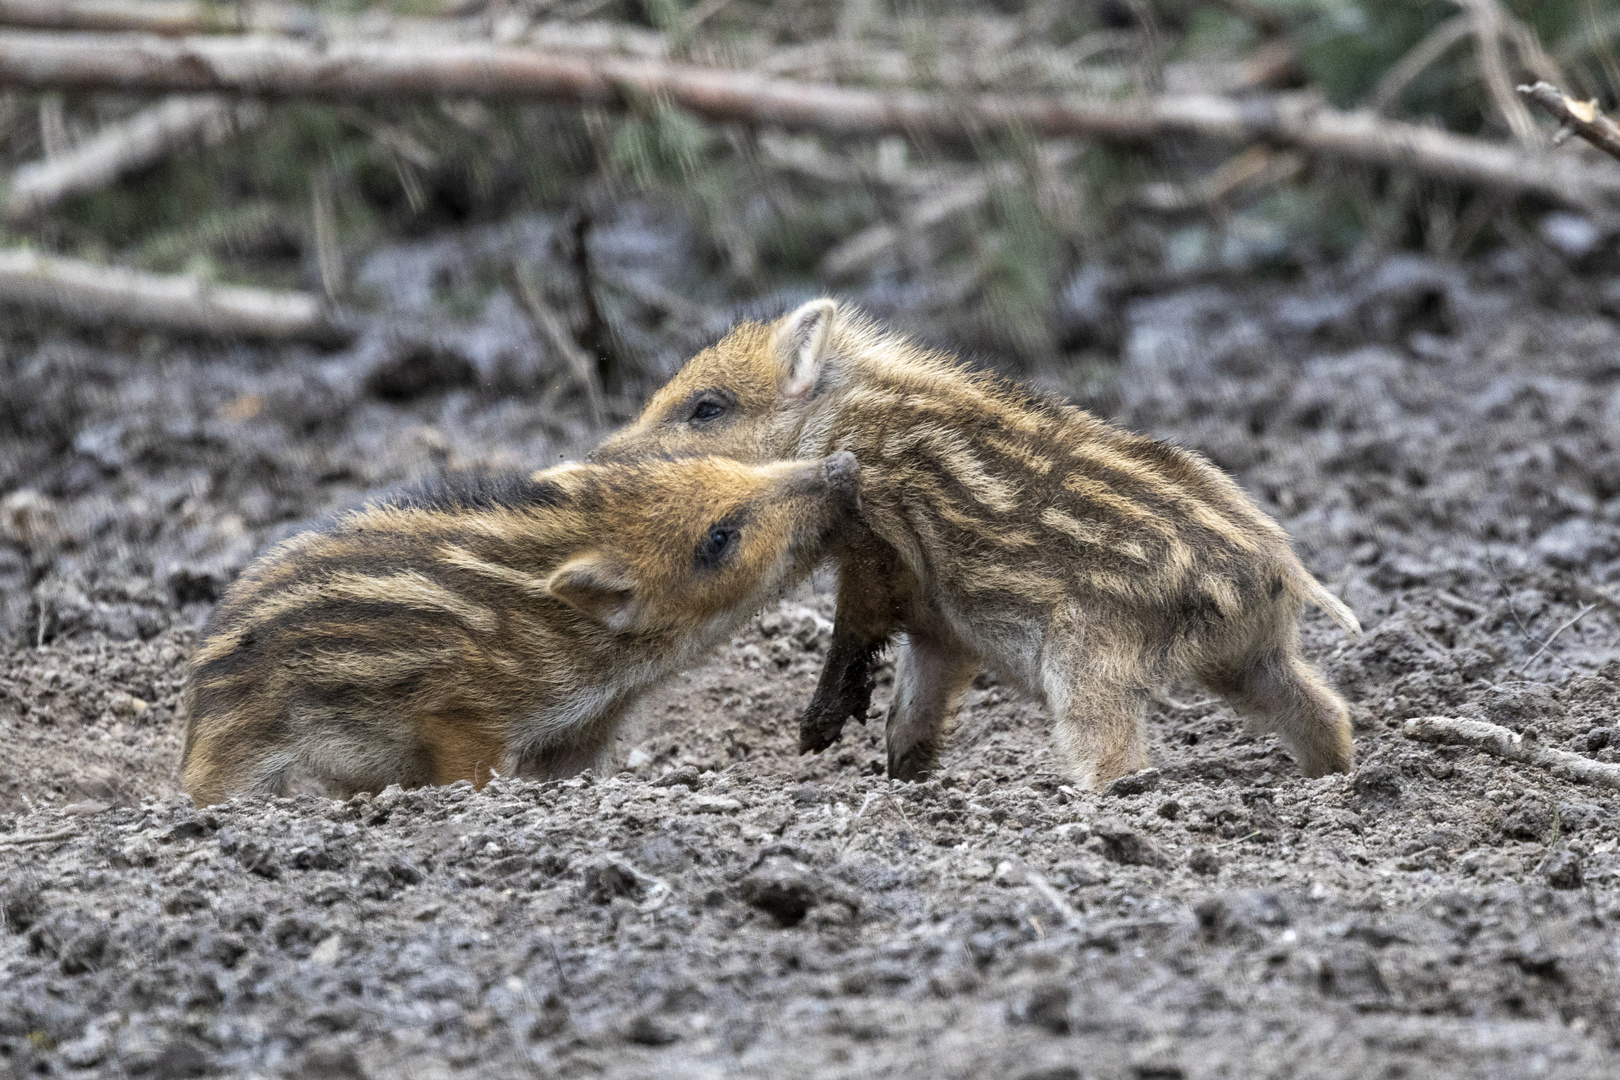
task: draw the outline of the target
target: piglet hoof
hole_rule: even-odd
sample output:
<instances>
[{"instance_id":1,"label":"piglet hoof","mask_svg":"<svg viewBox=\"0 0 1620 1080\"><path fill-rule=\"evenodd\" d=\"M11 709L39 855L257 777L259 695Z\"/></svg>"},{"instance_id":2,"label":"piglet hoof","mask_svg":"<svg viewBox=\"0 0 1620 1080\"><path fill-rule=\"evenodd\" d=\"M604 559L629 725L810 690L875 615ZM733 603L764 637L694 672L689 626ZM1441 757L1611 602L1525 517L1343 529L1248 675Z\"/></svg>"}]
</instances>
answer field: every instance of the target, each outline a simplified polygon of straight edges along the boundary
<instances>
[{"instance_id":1,"label":"piglet hoof","mask_svg":"<svg viewBox=\"0 0 1620 1080\"><path fill-rule=\"evenodd\" d=\"M888 763L888 775L891 779L912 782L917 782L925 779L937 768L938 747L931 743L919 743L897 755L891 750Z\"/></svg>"},{"instance_id":2,"label":"piglet hoof","mask_svg":"<svg viewBox=\"0 0 1620 1080\"><path fill-rule=\"evenodd\" d=\"M799 750L801 754L814 752L819 753L831 746L840 739L846 716L817 709L813 702L811 707L801 716L800 725Z\"/></svg>"}]
</instances>

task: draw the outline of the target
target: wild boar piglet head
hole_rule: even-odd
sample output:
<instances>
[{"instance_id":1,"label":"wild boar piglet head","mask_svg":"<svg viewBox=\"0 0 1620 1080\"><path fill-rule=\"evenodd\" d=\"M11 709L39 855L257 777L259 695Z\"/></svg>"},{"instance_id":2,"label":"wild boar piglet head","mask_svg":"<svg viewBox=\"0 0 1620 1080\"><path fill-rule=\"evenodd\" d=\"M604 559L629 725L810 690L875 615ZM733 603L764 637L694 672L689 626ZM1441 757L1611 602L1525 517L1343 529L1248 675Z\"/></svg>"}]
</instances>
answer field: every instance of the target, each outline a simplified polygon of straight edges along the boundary
<instances>
[{"instance_id":1,"label":"wild boar piglet head","mask_svg":"<svg viewBox=\"0 0 1620 1080\"><path fill-rule=\"evenodd\" d=\"M607 630L705 647L723 638L775 596L804 577L825 558L859 515L858 467L852 454L841 452L820 459L749 465L727 458L703 456L648 460L602 468L612 474L594 518L593 538L551 575L546 590Z\"/></svg>"},{"instance_id":2,"label":"wild boar piglet head","mask_svg":"<svg viewBox=\"0 0 1620 1080\"><path fill-rule=\"evenodd\" d=\"M757 463L792 456L796 419L815 393L833 349L833 334L839 311L834 301L824 298L809 302L771 323L741 323L716 344L699 352L651 399L636 420L603 442L591 456L596 461L624 460L647 455L717 454Z\"/></svg>"}]
</instances>

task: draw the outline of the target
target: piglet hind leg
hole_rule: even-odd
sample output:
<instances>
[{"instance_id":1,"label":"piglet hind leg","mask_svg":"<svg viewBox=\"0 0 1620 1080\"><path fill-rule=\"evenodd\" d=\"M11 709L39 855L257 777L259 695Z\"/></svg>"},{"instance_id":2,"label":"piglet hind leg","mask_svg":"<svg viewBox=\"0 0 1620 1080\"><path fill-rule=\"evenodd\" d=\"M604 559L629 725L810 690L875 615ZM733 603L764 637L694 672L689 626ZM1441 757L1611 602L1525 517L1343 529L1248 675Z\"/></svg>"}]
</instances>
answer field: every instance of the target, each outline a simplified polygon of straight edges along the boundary
<instances>
[{"instance_id":1,"label":"piglet hind leg","mask_svg":"<svg viewBox=\"0 0 1620 1080\"><path fill-rule=\"evenodd\" d=\"M1149 766L1141 731L1144 695L1140 687L1132 687L1098 678L1079 678L1060 690L1048 689L1047 699L1054 716L1055 734L1077 785L1090 790Z\"/></svg>"},{"instance_id":2,"label":"piglet hind leg","mask_svg":"<svg viewBox=\"0 0 1620 1080\"><path fill-rule=\"evenodd\" d=\"M976 666L971 657L952 645L925 634L910 634L903 640L896 666L895 688L887 725L888 775L894 779L910 781L922 780L936 769L949 708L957 695L974 674Z\"/></svg>"},{"instance_id":3,"label":"piglet hind leg","mask_svg":"<svg viewBox=\"0 0 1620 1080\"><path fill-rule=\"evenodd\" d=\"M1076 785L1089 790L1149 766L1142 731L1142 717L1148 680L1133 650L1104 641L1090 640L1066 619L1053 628L1042 667L1044 697L1054 725L1054 734Z\"/></svg>"},{"instance_id":4,"label":"piglet hind leg","mask_svg":"<svg viewBox=\"0 0 1620 1080\"><path fill-rule=\"evenodd\" d=\"M1223 670L1204 674L1203 682L1253 719L1256 728L1277 733L1307 778L1349 771L1354 763L1351 730L1346 703L1298 653L1295 647L1281 646L1264 649Z\"/></svg>"}]
</instances>

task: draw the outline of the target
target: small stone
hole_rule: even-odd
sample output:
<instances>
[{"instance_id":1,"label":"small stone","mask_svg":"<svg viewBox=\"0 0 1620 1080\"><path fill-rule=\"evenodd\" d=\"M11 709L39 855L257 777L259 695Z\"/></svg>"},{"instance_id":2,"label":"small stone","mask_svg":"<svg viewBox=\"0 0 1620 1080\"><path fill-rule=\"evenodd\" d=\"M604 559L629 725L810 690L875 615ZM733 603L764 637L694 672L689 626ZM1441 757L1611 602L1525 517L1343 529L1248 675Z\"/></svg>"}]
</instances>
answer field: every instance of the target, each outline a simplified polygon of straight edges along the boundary
<instances>
[{"instance_id":1,"label":"small stone","mask_svg":"<svg viewBox=\"0 0 1620 1080\"><path fill-rule=\"evenodd\" d=\"M626 863L611 858L588 865L584 871L584 895L597 904L609 904L616 898L638 896L642 888L642 876Z\"/></svg>"},{"instance_id":2,"label":"small stone","mask_svg":"<svg viewBox=\"0 0 1620 1080\"><path fill-rule=\"evenodd\" d=\"M109 696L108 709L115 715L122 717L136 717L148 712L149 706L145 700L122 691L118 691Z\"/></svg>"},{"instance_id":3,"label":"small stone","mask_svg":"<svg viewBox=\"0 0 1620 1080\"><path fill-rule=\"evenodd\" d=\"M1263 891L1249 891L1212 897L1196 905L1194 911L1206 941L1221 943L1256 943L1264 938L1263 928L1285 927L1289 921L1288 913L1276 895Z\"/></svg>"},{"instance_id":4,"label":"small stone","mask_svg":"<svg viewBox=\"0 0 1620 1080\"><path fill-rule=\"evenodd\" d=\"M1188 860L1188 865L1191 870L1203 876L1214 876L1218 874L1222 866L1221 860L1215 851L1207 847L1198 847L1192 852Z\"/></svg>"},{"instance_id":5,"label":"small stone","mask_svg":"<svg viewBox=\"0 0 1620 1080\"><path fill-rule=\"evenodd\" d=\"M98 1027L92 1027L84 1036L63 1045L60 1052L64 1061L75 1068L89 1068L100 1063L106 1056L110 1047L110 1040L106 1033Z\"/></svg>"},{"instance_id":6,"label":"small stone","mask_svg":"<svg viewBox=\"0 0 1620 1080\"><path fill-rule=\"evenodd\" d=\"M0 536L25 547L36 548L48 548L61 544L67 537L61 525L59 504L54 499L30 488L20 488L0 499Z\"/></svg>"},{"instance_id":7,"label":"small stone","mask_svg":"<svg viewBox=\"0 0 1620 1080\"><path fill-rule=\"evenodd\" d=\"M321 941L310 954L309 961L322 966L330 966L336 963L341 955L343 944L343 937L338 934L333 934Z\"/></svg>"},{"instance_id":8,"label":"small stone","mask_svg":"<svg viewBox=\"0 0 1620 1080\"><path fill-rule=\"evenodd\" d=\"M1579 888L1583 882L1583 869L1581 857L1569 848L1559 848L1547 856L1540 866L1540 873L1553 889L1568 890Z\"/></svg>"},{"instance_id":9,"label":"small stone","mask_svg":"<svg viewBox=\"0 0 1620 1080\"><path fill-rule=\"evenodd\" d=\"M794 804L798 806L813 806L825 804L829 801L830 797L825 789L816 784L804 784L794 790L792 797Z\"/></svg>"},{"instance_id":10,"label":"small stone","mask_svg":"<svg viewBox=\"0 0 1620 1080\"><path fill-rule=\"evenodd\" d=\"M1160 770L1151 768L1117 778L1106 786L1104 794L1111 797L1129 796L1147 793L1157 788L1162 778Z\"/></svg>"},{"instance_id":11,"label":"small stone","mask_svg":"<svg viewBox=\"0 0 1620 1080\"><path fill-rule=\"evenodd\" d=\"M361 1080L367 1075L353 1048L332 1037L315 1040L307 1049L298 1075L312 1080Z\"/></svg>"},{"instance_id":12,"label":"small stone","mask_svg":"<svg viewBox=\"0 0 1620 1080\"><path fill-rule=\"evenodd\" d=\"M1022 1001L1013 1008L1010 1018L1016 1022L1040 1027L1054 1035L1067 1035L1071 1029L1069 1010L1072 994L1067 986L1053 982L1036 988Z\"/></svg>"},{"instance_id":13,"label":"small stone","mask_svg":"<svg viewBox=\"0 0 1620 1080\"><path fill-rule=\"evenodd\" d=\"M1402 793L1402 787L1398 771L1386 765L1370 765L1357 772L1352 782L1352 790L1363 804L1386 804L1398 801Z\"/></svg>"},{"instance_id":14,"label":"small stone","mask_svg":"<svg viewBox=\"0 0 1620 1080\"><path fill-rule=\"evenodd\" d=\"M1118 819L1105 819L1093 824L1093 834L1103 840L1103 855L1121 864L1161 867L1167 865L1167 861L1148 839Z\"/></svg>"},{"instance_id":15,"label":"small stone","mask_svg":"<svg viewBox=\"0 0 1620 1080\"><path fill-rule=\"evenodd\" d=\"M1020 885L1026 881L1026 874L1023 868L1008 860L1004 860L998 864L995 870L993 879L996 884L1004 887Z\"/></svg>"},{"instance_id":16,"label":"small stone","mask_svg":"<svg viewBox=\"0 0 1620 1080\"><path fill-rule=\"evenodd\" d=\"M791 927L802 923L823 890L821 881L809 868L787 857L774 856L767 859L763 865L743 879L740 886L741 897L745 903L767 914L782 928Z\"/></svg>"},{"instance_id":17,"label":"small stone","mask_svg":"<svg viewBox=\"0 0 1620 1080\"><path fill-rule=\"evenodd\" d=\"M698 795L691 800L693 809L700 813L721 813L725 814L736 813L742 810L742 803L736 799L725 796L713 795Z\"/></svg>"},{"instance_id":18,"label":"small stone","mask_svg":"<svg viewBox=\"0 0 1620 1080\"><path fill-rule=\"evenodd\" d=\"M643 1014L634 1018L624 1031L626 1040L638 1045L654 1047L667 1045L678 1040L679 1036L650 1016Z\"/></svg>"},{"instance_id":19,"label":"small stone","mask_svg":"<svg viewBox=\"0 0 1620 1080\"><path fill-rule=\"evenodd\" d=\"M652 782L654 787L660 787L665 788L677 786L683 786L695 792L701 785L701 775L695 767L690 765L685 765Z\"/></svg>"},{"instance_id":20,"label":"small stone","mask_svg":"<svg viewBox=\"0 0 1620 1080\"><path fill-rule=\"evenodd\" d=\"M0 885L0 927L12 933L20 933L30 928L43 915L45 908L40 880L31 876L23 876Z\"/></svg>"}]
</instances>

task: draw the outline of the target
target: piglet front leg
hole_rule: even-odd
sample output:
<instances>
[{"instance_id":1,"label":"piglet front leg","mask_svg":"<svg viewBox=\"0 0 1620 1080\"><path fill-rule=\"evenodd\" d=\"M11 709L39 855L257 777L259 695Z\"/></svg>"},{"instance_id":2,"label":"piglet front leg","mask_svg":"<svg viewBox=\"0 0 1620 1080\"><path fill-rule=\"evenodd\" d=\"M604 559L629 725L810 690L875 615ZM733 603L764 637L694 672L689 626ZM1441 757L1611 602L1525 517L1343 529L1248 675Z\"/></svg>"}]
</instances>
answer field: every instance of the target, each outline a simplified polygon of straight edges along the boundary
<instances>
[{"instance_id":1,"label":"piglet front leg","mask_svg":"<svg viewBox=\"0 0 1620 1080\"><path fill-rule=\"evenodd\" d=\"M892 547L868 533L850 545L839 560L839 588L832 642L813 697L800 719L799 752L820 752L837 742L849 717L865 721L874 684L873 663L893 634L902 628L905 605L913 591L908 586L910 576Z\"/></svg>"}]
</instances>

